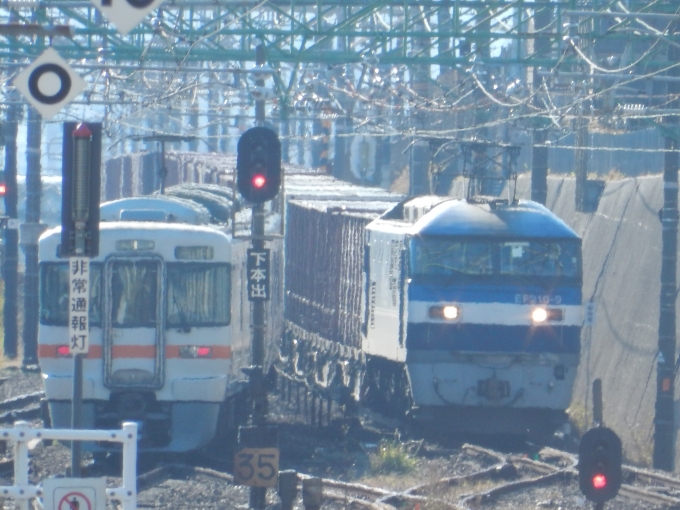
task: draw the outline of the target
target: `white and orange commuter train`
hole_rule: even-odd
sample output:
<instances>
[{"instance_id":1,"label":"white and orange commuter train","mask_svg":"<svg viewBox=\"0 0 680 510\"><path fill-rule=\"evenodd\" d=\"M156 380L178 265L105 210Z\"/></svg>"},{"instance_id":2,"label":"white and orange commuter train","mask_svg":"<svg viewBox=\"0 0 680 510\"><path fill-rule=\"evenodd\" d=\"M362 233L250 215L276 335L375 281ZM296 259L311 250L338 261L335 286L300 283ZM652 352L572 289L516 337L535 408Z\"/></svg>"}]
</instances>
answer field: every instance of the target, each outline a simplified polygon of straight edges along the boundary
<instances>
[{"instance_id":1,"label":"white and orange commuter train","mask_svg":"<svg viewBox=\"0 0 680 510\"><path fill-rule=\"evenodd\" d=\"M90 263L90 349L83 361L83 429L118 428L123 421L135 421L140 425L140 450L178 452L196 450L210 443L220 429L235 425L242 412L247 379L241 368L251 365L251 310L245 287L248 240L232 236L227 221L230 203L216 187L194 185L189 191L194 200L167 195L121 199L101 205L100 252ZM68 347L68 260L59 256L60 228L47 231L39 241L40 273L40 297L39 356L51 421L55 428L70 428L73 379L73 360ZM282 315L280 298L268 301L267 345L275 345L274 338L280 338ZM281 284L275 261L272 265L270 292L281 293ZM279 260L280 240L269 243L274 261ZM105 446L87 445L90 450L101 450Z\"/></svg>"}]
</instances>

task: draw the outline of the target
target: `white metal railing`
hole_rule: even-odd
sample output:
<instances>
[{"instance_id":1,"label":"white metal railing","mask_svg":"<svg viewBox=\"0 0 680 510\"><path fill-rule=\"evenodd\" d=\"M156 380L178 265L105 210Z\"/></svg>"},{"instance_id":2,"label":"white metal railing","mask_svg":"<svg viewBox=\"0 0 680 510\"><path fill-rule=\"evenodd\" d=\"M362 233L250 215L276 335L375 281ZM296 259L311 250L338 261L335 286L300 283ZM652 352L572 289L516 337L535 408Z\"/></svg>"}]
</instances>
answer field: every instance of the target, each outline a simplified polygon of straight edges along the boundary
<instances>
[{"instance_id":1,"label":"white metal railing","mask_svg":"<svg viewBox=\"0 0 680 510\"><path fill-rule=\"evenodd\" d=\"M137 510L136 479L137 447L137 424L130 422L123 423L122 430L43 429L31 428L26 421L19 421L14 423L14 428L6 429L0 429L0 440L14 441L14 486L0 486L0 496L16 500L18 510L29 510L29 501L34 498L40 498L43 494L42 487L29 484L29 464L28 455L29 451L28 442L35 440L92 441L102 441L123 443L122 472L122 486L106 489L107 500L116 500L122 502L122 510Z\"/></svg>"}]
</instances>

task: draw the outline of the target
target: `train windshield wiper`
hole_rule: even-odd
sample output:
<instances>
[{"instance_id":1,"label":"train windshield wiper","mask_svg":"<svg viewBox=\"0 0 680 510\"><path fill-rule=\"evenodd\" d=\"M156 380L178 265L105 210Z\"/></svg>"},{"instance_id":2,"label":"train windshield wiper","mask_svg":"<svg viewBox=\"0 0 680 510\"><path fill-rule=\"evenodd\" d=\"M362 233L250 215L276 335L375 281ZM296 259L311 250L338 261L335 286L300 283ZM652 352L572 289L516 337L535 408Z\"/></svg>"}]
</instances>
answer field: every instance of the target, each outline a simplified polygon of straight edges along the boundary
<instances>
[{"instance_id":1,"label":"train windshield wiper","mask_svg":"<svg viewBox=\"0 0 680 510\"><path fill-rule=\"evenodd\" d=\"M186 333L190 332L191 328L188 323L188 321L185 314L176 297L176 295L173 288L172 296L173 294L173 301L177 309L180 320L181 330Z\"/></svg>"}]
</instances>

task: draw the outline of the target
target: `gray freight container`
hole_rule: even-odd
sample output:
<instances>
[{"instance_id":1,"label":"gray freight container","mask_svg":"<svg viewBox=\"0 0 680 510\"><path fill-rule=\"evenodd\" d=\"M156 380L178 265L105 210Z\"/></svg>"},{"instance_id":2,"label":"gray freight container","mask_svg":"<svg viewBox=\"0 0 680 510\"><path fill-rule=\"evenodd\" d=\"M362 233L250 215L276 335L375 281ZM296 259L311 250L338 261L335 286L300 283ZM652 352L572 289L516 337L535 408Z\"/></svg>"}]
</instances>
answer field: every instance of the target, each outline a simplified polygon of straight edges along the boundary
<instances>
[{"instance_id":1,"label":"gray freight container","mask_svg":"<svg viewBox=\"0 0 680 510\"><path fill-rule=\"evenodd\" d=\"M287 203L285 247L285 319L305 332L333 342L356 348L361 348L361 326L363 319L362 305L365 227L374 219L393 207L401 196L382 191L371 199L357 198L327 200L323 194L317 199L310 197L303 200L294 200Z\"/></svg>"}]
</instances>

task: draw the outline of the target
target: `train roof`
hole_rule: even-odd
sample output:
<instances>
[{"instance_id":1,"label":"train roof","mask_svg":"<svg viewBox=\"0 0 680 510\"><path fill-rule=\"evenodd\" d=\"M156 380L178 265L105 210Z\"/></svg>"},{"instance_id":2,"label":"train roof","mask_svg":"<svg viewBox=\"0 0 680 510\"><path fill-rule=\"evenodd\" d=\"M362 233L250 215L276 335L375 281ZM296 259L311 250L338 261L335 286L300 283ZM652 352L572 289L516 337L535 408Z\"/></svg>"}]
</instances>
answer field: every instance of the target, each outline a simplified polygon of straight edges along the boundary
<instances>
[{"instance_id":1,"label":"train roof","mask_svg":"<svg viewBox=\"0 0 680 510\"><path fill-rule=\"evenodd\" d=\"M578 238L577 234L563 221L544 206L533 201L521 200L514 204L508 204L503 202L473 203L459 199L445 201L437 205L415 222L411 228L411 233L417 235L490 236L512 238L530 238L539 236L543 238Z\"/></svg>"},{"instance_id":2,"label":"train roof","mask_svg":"<svg viewBox=\"0 0 680 510\"><path fill-rule=\"evenodd\" d=\"M105 203L100 206L100 221L104 222L119 221L154 221L187 223L196 225L209 223L211 215L206 207L192 200L166 195L154 195L150 196L124 198Z\"/></svg>"},{"instance_id":3,"label":"train roof","mask_svg":"<svg viewBox=\"0 0 680 510\"><path fill-rule=\"evenodd\" d=\"M363 207L355 204L374 202L386 204L385 211L404 199L404 195L388 191L382 188L363 186L340 180L328 175L315 174L293 174L285 176L285 191L287 200L311 202L320 201L335 201L337 206L344 206L348 208Z\"/></svg>"}]
</instances>

